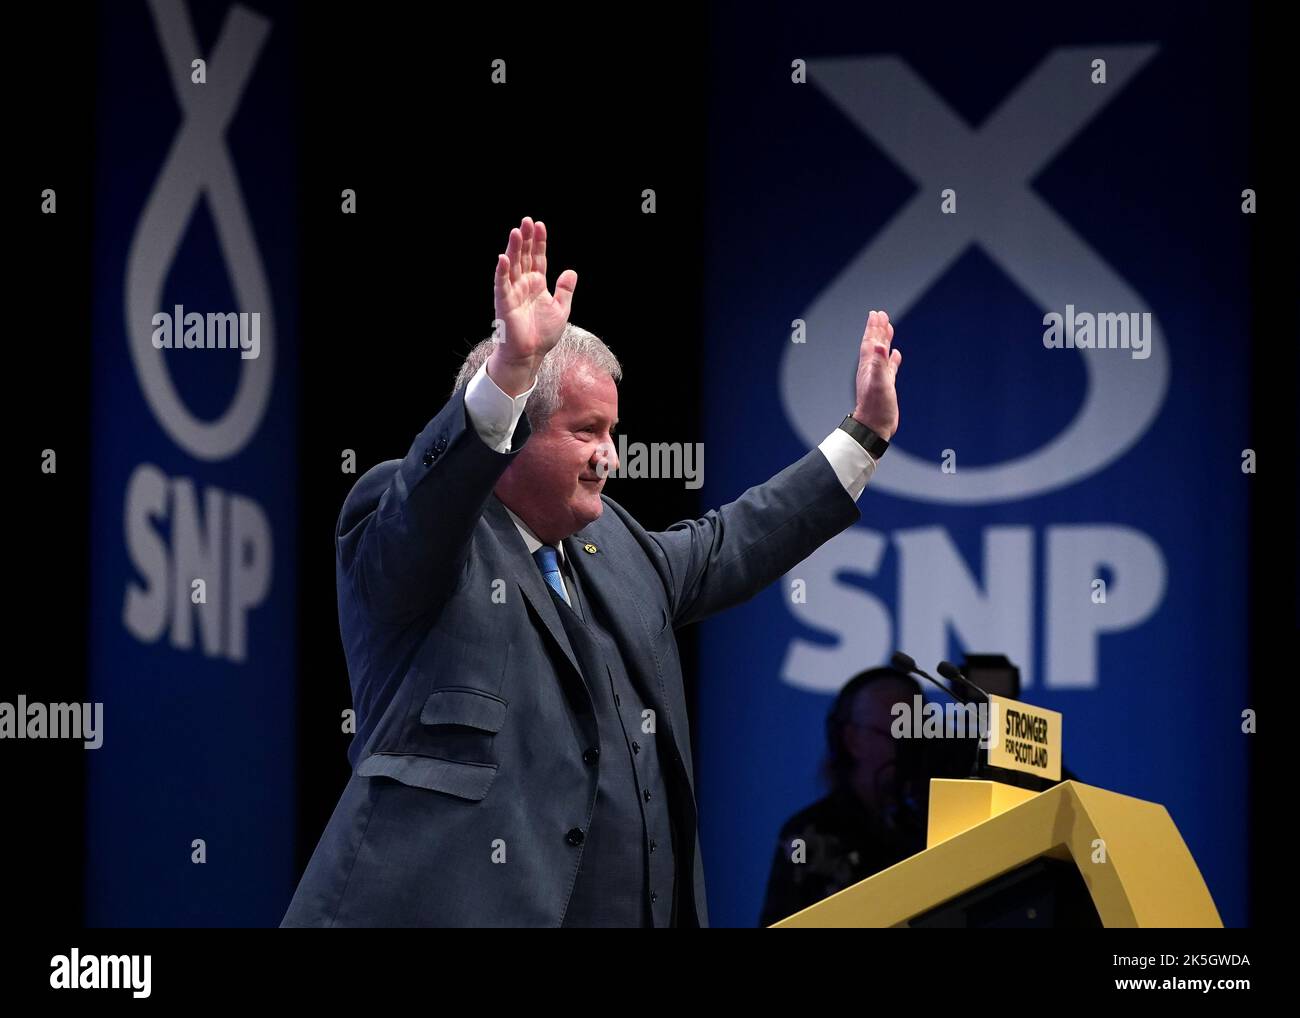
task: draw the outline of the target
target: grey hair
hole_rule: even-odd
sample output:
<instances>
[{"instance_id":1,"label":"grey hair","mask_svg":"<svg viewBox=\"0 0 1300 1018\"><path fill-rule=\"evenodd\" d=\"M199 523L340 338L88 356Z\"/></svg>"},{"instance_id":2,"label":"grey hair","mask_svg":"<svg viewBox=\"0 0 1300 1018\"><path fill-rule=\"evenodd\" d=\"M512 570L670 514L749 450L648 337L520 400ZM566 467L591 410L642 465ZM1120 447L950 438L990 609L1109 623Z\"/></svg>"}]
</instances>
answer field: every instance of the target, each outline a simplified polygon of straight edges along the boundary
<instances>
[{"instance_id":1,"label":"grey hair","mask_svg":"<svg viewBox=\"0 0 1300 1018\"><path fill-rule=\"evenodd\" d=\"M560 390L565 376L574 365L582 361L609 375L616 383L622 379L622 367L612 351L595 335L572 324L566 324L559 340L543 360L534 390L527 400L526 410L532 430L539 432L546 428L552 416L561 406ZM457 375L452 392L453 396L470 381L496 348L497 341L490 338L477 344L466 357Z\"/></svg>"}]
</instances>

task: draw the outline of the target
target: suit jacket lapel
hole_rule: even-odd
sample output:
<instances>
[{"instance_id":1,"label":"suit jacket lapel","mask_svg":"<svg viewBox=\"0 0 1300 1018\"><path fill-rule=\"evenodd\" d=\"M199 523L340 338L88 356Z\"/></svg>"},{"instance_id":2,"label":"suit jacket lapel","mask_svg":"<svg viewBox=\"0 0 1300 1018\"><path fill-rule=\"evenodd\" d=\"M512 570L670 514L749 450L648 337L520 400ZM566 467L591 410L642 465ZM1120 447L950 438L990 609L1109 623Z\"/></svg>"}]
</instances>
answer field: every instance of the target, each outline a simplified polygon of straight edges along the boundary
<instances>
[{"instance_id":1,"label":"suit jacket lapel","mask_svg":"<svg viewBox=\"0 0 1300 1018\"><path fill-rule=\"evenodd\" d=\"M545 628L585 685L585 681L569 640L560 619L550 592L523 539L502 503L494 494L489 499L485 509L484 516L513 560L517 558L522 563L515 577L523 594L543 623Z\"/></svg>"}]
</instances>

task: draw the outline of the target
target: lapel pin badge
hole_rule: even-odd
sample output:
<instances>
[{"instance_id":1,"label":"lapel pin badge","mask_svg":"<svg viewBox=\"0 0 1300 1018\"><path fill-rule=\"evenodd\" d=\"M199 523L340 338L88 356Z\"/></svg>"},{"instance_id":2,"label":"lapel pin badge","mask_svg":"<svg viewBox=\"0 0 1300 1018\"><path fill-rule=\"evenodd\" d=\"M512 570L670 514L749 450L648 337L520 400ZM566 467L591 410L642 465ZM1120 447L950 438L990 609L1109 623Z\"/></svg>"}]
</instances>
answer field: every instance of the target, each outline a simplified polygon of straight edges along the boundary
<instances>
[{"instance_id":1,"label":"lapel pin badge","mask_svg":"<svg viewBox=\"0 0 1300 1018\"><path fill-rule=\"evenodd\" d=\"M597 546L589 542L583 545L585 551L589 554L594 554L598 551Z\"/></svg>"}]
</instances>

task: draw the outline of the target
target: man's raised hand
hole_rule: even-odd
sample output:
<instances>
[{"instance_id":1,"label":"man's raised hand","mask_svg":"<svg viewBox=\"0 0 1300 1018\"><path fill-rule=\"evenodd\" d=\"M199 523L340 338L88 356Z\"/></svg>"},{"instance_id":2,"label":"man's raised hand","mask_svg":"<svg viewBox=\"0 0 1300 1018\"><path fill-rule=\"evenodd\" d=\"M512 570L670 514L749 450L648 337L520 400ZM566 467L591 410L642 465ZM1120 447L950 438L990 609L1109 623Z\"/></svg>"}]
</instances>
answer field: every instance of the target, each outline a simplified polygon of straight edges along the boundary
<instances>
[{"instance_id":1,"label":"man's raised hand","mask_svg":"<svg viewBox=\"0 0 1300 1018\"><path fill-rule=\"evenodd\" d=\"M572 297L577 281L577 273L570 269L561 273L556 282L554 296L548 291L546 276L546 229L544 223L525 216L519 227L511 230L506 252L499 255L494 280L494 315L504 323L504 339L489 357L488 372L493 381L509 395L516 396L530 387L544 357L558 341L568 321Z\"/></svg>"},{"instance_id":2,"label":"man's raised hand","mask_svg":"<svg viewBox=\"0 0 1300 1018\"><path fill-rule=\"evenodd\" d=\"M891 349L894 331L886 312L871 310L869 314L860 347L860 356L856 377L856 402L852 417L887 440L891 439L899 425L899 411L895 386L896 375L902 359L901 351Z\"/></svg>"}]
</instances>

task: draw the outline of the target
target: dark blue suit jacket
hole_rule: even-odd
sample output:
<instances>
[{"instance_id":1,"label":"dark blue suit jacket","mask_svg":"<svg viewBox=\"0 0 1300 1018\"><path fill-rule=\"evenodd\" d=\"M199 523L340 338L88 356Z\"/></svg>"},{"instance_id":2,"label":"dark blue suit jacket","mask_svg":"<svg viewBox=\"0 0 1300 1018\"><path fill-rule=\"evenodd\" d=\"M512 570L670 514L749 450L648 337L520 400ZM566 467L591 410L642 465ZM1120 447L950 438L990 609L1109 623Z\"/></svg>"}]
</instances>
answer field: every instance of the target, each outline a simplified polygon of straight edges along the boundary
<instances>
[{"instance_id":1,"label":"dark blue suit jacket","mask_svg":"<svg viewBox=\"0 0 1300 1018\"><path fill-rule=\"evenodd\" d=\"M348 754L354 769L284 917L282 926L560 926L582 855L565 834L589 823L595 802L597 769L583 762L584 749L599 745L589 693L545 582L493 487L531 434L526 413L515 430L512 453L496 453L481 440L466 416L463 387L421 433L403 460L379 464L360 478L346 500L338 523L336 568L339 618L359 727ZM698 834L690 734L675 629L748 599L861 517L820 450L814 451L721 509L654 534L605 496L603 516L564 543L589 598L600 598L630 675L656 713L662 758L678 780L673 813L678 845L679 926L708 925Z\"/></svg>"}]
</instances>

